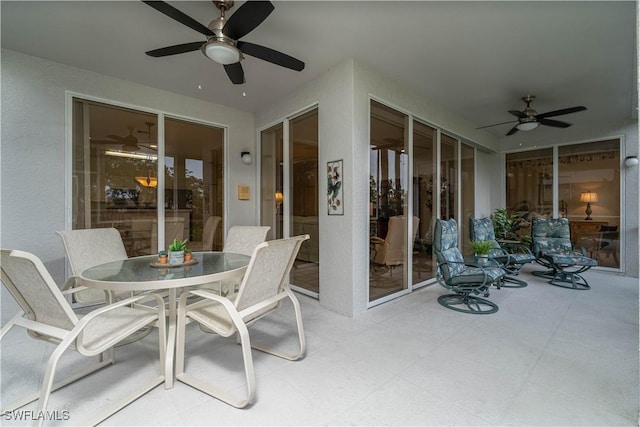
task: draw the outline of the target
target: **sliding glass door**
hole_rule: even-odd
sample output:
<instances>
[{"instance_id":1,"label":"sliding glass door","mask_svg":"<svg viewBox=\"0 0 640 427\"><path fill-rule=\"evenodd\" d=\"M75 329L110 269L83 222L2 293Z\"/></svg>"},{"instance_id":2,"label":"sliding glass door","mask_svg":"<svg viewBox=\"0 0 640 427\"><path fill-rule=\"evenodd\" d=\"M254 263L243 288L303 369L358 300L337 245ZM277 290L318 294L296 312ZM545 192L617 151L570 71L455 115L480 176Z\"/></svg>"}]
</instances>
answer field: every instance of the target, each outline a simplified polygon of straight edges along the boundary
<instances>
[{"instance_id":1,"label":"sliding glass door","mask_svg":"<svg viewBox=\"0 0 640 427\"><path fill-rule=\"evenodd\" d=\"M433 254L433 229L436 218L456 219L460 229L460 248L468 246L468 221L475 213L475 149L458 139L379 102L370 100L370 149L369 246L369 302L378 304L399 294L433 282L436 271L435 260Z\"/></svg>"},{"instance_id":2,"label":"sliding glass door","mask_svg":"<svg viewBox=\"0 0 640 427\"><path fill-rule=\"evenodd\" d=\"M222 249L222 220L214 231L215 242L212 247L203 247L205 223L213 216L224 218L224 130L218 127L172 118L164 118L164 147L159 147L158 115L82 99L73 98L72 164L72 229L114 227L119 230L129 256L152 254L167 248L173 238L189 240L189 246L195 250ZM160 160L159 155L163 150L165 156Z\"/></svg>"},{"instance_id":3,"label":"sliding glass door","mask_svg":"<svg viewBox=\"0 0 640 427\"><path fill-rule=\"evenodd\" d=\"M370 228L370 255L369 300L373 301L409 288L408 287L408 259L407 250L409 237L407 232L409 225L407 198L409 186L407 116L375 101L371 101L370 134ZM412 222L417 227L419 218Z\"/></svg>"},{"instance_id":4,"label":"sliding glass door","mask_svg":"<svg viewBox=\"0 0 640 427\"><path fill-rule=\"evenodd\" d=\"M563 217L569 219L571 239L575 247L584 249L590 257L596 258L600 266L607 268L621 269L620 247L622 220L621 216L620 143L617 139L578 144L564 145L553 148L506 154L507 209L522 220L521 235L530 235L531 220L535 217Z\"/></svg>"},{"instance_id":5,"label":"sliding glass door","mask_svg":"<svg viewBox=\"0 0 640 427\"><path fill-rule=\"evenodd\" d=\"M307 234L311 237L302 244L292 270L290 282L296 290L317 298L320 292L319 285L319 265L320 259L318 210L319 206L318 133L318 109L313 109L284 121L260 132L261 157L260 166L261 187L260 212L261 224L271 226L267 239L277 239L290 236Z\"/></svg>"}]
</instances>

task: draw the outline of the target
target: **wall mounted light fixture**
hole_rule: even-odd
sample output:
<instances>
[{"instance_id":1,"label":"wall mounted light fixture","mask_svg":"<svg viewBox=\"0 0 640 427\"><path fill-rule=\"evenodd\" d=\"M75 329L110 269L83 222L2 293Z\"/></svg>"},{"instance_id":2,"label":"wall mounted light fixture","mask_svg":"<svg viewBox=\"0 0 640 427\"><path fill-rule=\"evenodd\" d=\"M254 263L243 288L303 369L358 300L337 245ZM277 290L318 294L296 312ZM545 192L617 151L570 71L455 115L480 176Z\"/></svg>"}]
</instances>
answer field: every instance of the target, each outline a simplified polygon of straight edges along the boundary
<instances>
[{"instance_id":1,"label":"wall mounted light fixture","mask_svg":"<svg viewBox=\"0 0 640 427\"><path fill-rule=\"evenodd\" d=\"M639 162L638 156L627 156L624 161L624 165L628 168L636 166L640 163Z\"/></svg>"},{"instance_id":2,"label":"wall mounted light fixture","mask_svg":"<svg viewBox=\"0 0 640 427\"><path fill-rule=\"evenodd\" d=\"M251 164L252 160L252 158L250 152L246 151L242 151L244 152L241 152L241 159L243 163L248 165Z\"/></svg>"}]
</instances>

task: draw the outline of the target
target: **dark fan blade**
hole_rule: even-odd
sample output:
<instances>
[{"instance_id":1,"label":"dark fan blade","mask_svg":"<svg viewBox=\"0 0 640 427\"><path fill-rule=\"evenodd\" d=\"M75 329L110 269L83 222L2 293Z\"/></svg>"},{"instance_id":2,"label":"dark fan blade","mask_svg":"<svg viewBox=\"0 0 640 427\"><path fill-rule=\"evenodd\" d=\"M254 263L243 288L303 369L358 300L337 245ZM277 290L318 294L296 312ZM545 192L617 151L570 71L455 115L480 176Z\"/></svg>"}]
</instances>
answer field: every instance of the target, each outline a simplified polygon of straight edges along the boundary
<instances>
[{"instance_id":1,"label":"dark fan blade","mask_svg":"<svg viewBox=\"0 0 640 427\"><path fill-rule=\"evenodd\" d=\"M107 137L116 141L121 141L125 139L126 138L116 135L114 135L110 134L112 135L107 135Z\"/></svg>"},{"instance_id":2,"label":"dark fan blade","mask_svg":"<svg viewBox=\"0 0 640 427\"><path fill-rule=\"evenodd\" d=\"M142 1L148 5L167 16L207 36L212 36L215 34L210 29L172 6L162 1Z\"/></svg>"},{"instance_id":3,"label":"dark fan blade","mask_svg":"<svg viewBox=\"0 0 640 427\"><path fill-rule=\"evenodd\" d=\"M521 111L515 110L508 110L508 112L514 116L518 117L519 118L526 118L527 116L527 114Z\"/></svg>"},{"instance_id":4,"label":"dark fan blade","mask_svg":"<svg viewBox=\"0 0 640 427\"><path fill-rule=\"evenodd\" d=\"M516 127L518 126L515 126L505 135L508 136L512 135L518 132L520 130Z\"/></svg>"},{"instance_id":5,"label":"dark fan blade","mask_svg":"<svg viewBox=\"0 0 640 427\"><path fill-rule=\"evenodd\" d=\"M575 106L577 107L572 107L559 110L557 110L536 115L537 120L538 119L556 116L568 114L577 112L587 110L587 108L583 106Z\"/></svg>"},{"instance_id":6,"label":"dark fan blade","mask_svg":"<svg viewBox=\"0 0 640 427\"><path fill-rule=\"evenodd\" d=\"M243 5L238 8L228 19L222 30L223 34L235 40L238 40L253 30L265 20L274 8L270 1L246 1Z\"/></svg>"},{"instance_id":7,"label":"dark fan blade","mask_svg":"<svg viewBox=\"0 0 640 427\"><path fill-rule=\"evenodd\" d=\"M538 119L538 122L542 125L543 125L560 128L566 128L572 125L569 123L564 122L555 120L547 119L541 118L543 119Z\"/></svg>"},{"instance_id":8,"label":"dark fan blade","mask_svg":"<svg viewBox=\"0 0 640 427\"><path fill-rule=\"evenodd\" d=\"M497 126L505 124L517 122L512 120L513 121L510 121L488 125L476 128L475 129L477 130L486 128L490 127Z\"/></svg>"},{"instance_id":9,"label":"dark fan blade","mask_svg":"<svg viewBox=\"0 0 640 427\"><path fill-rule=\"evenodd\" d=\"M237 48L246 54L275 64L287 68L298 71L302 71L305 66L304 62L285 54L269 48L251 43L239 41L237 44Z\"/></svg>"},{"instance_id":10,"label":"dark fan blade","mask_svg":"<svg viewBox=\"0 0 640 427\"><path fill-rule=\"evenodd\" d=\"M153 50L145 53L148 55L154 57L161 57L184 53L199 50L200 48L205 42L200 41L198 42L193 42L170 46Z\"/></svg>"},{"instance_id":11,"label":"dark fan blade","mask_svg":"<svg viewBox=\"0 0 640 427\"><path fill-rule=\"evenodd\" d=\"M244 72L241 63L237 61L237 63L227 65L223 65L228 76L233 84L241 84L245 83Z\"/></svg>"}]
</instances>

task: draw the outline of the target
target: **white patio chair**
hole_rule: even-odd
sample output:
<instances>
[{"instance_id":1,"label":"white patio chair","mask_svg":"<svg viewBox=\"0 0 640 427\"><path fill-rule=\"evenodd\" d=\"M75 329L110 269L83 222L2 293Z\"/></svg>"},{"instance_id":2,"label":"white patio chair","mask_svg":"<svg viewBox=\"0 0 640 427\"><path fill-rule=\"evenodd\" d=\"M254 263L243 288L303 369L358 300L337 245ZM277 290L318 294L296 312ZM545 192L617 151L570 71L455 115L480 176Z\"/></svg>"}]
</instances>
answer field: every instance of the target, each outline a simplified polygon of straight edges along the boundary
<instances>
[{"instance_id":1,"label":"white patio chair","mask_svg":"<svg viewBox=\"0 0 640 427\"><path fill-rule=\"evenodd\" d=\"M223 252L236 253L251 256L255 248L261 243L265 241L267 234L271 226L232 226L229 230L223 246ZM240 284L240 278L234 278L227 281L207 284L200 287L213 290L221 294L226 294L231 291L236 292Z\"/></svg>"},{"instance_id":2,"label":"white patio chair","mask_svg":"<svg viewBox=\"0 0 640 427\"><path fill-rule=\"evenodd\" d=\"M298 360L304 355L306 346L301 312L299 302L289 287L288 282L290 272L302 242L310 238L305 235L261 243L255 249L237 294L229 298L201 289L184 292L180 297L178 311L176 353L176 379L237 408L243 408L253 400L255 393L255 375L252 356L252 348L290 360ZM247 396L240 399L227 391L185 373L185 328L187 320L198 322L203 331L228 337L237 333L242 349L247 387ZM284 298L289 298L294 306L300 350L296 353L286 353L271 348L252 346L247 328L261 318L279 309ZM204 299L187 306L188 295L195 295Z\"/></svg>"},{"instance_id":3,"label":"white patio chair","mask_svg":"<svg viewBox=\"0 0 640 427\"><path fill-rule=\"evenodd\" d=\"M57 232L62 240L70 267L72 275L63 286L63 290L78 286L78 275L86 269L103 263L125 259L127 258L127 253L120 234L115 228L100 228L96 229L89 229L62 231ZM105 302L105 292L97 289L90 289L85 287L73 293L73 297L76 302L83 304L93 304ZM117 296L121 298L128 298L130 294L125 293Z\"/></svg>"},{"instance_id":4,"label":"white patio chair","mask_svg":"<svg viewBox=\"0 0 640 427\"><path fill-rule=\"evenodd\" d=\"M390 268L391 275L394 267L404 264L407 257L406 242L406 227L407 217L403 216L394 216L389 219L388 232L384 239L377 237L372 237L371 240L375 245L376 252L375 263L386 266ZM412 247L416 236L420 219L414 215L413 220L413 225L411 242Z\"/></svg>"},{"instance_id":5,"label":"white patio chair","mask_svg":"<svg viewBox=\"0 0 640 427\"><path fill-rule=\"evenodd\" d=\"M232 226L229 230L223 246L223 252L238 253L251 256L255 248L261 243L265 241L267 234L270 229L270 226Z\"/></svg>"},{"instance_id":6,"label":"white patio chair","mask_svg":"<svg viewBox=\"0 0 640 427\"><path fill-rule=\"evenodd\" d=\"M188 246L191 251L212 251L216 232L219 224L222 218L219 216L210 216L206 221L204 226L203 233L203 242L190 242Z\"/></svg>"},{"instance_id":7,"label":"white patio chair","mask_svg":"<svg viewBox=\"0 0 640 427\"><path fill-rule=\"evenodd\" d=\"M31 253L14 250L0 250L1 281L22 309L0 331L0 340L15 326L24 327L31 337L58 344L48 360L41 387L38 392L2 410L13 411L38 399L36 414L46 410L49 397L52 392L104 367L116 363L114 346L143 327L157 323L159 330L159 355L160 367L164 366L164 356L166 351L165 312L161 299L152 293L126 299L97 309L81 317L76 315L40 259ZM87 357L98 356L98 363L54 384L55 370L60 359L66 349L72 349ZM161 375L121 400L114 397L115 404L104 413L96 414L90 425L94 425L121 409L164 381ZM154 298L160 308L151 308L138 304ZM37 421L38 426L44 421L41 416ZM75 288L67 292L76 292L81 288ZM109 356L104 359L104 351Z\"/></svg>"}]
</instances>

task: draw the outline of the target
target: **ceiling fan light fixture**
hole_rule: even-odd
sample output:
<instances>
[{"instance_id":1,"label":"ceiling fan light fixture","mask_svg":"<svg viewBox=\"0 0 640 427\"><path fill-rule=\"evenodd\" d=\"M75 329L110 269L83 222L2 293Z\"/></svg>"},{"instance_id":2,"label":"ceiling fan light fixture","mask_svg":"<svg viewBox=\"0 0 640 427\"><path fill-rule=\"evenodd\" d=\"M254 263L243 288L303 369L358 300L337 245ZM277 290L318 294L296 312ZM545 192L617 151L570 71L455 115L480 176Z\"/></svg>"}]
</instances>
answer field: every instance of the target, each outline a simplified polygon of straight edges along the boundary
<instances>
[{"instance_id":1,"label":"ceiling fan light fixture","mask_svg":"<svg viewBox=\"0 0 640 427\"><path fill-rule=\"evenodd\" d=\"M535 121L529 121L525 122L521 122L516 126L518 130L525 131L533 130L539 126L539 122Z\"/></svg>"},{"instance_id":2,"label":"ceiling fan light fixture","mask_svg":"<svg viewBox=\"0 0 640 427\"><path fill-rule=\"evenodd\" d=\"M203 50L206 56L215 62L223 65L227 65L236 63L240 61L242 57L241 52L233 45L223 41L211 40L206 43Z\"/></svg>"}]
</instances>

